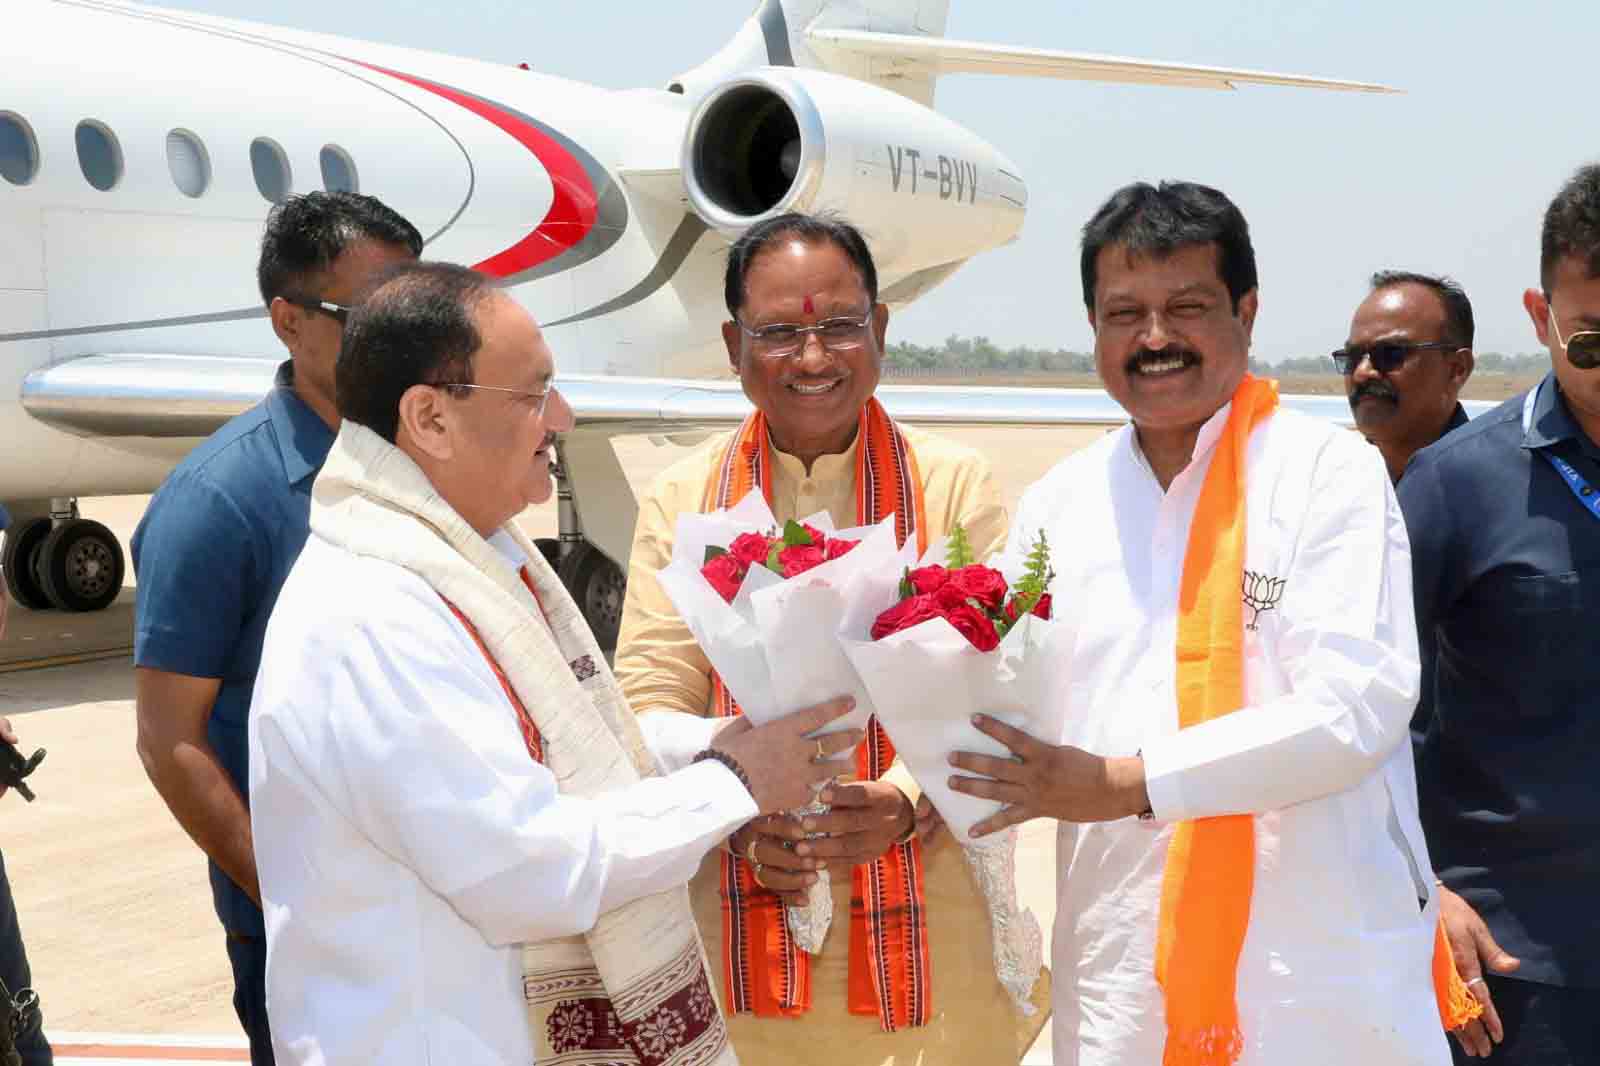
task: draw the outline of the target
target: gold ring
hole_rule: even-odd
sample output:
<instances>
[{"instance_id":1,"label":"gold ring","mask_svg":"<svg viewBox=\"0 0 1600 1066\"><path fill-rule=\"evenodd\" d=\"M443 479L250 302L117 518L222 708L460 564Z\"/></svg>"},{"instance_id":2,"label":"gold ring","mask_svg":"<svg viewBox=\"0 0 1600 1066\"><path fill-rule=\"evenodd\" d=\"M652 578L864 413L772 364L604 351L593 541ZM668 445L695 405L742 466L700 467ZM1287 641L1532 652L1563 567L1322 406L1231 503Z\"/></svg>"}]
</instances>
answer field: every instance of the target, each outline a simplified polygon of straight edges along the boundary
<instances>
[{"instance_id":1,"label":"gold ring","mask_svg":"<svg viewBox=\"0 0 1600 1066\"><path fill-rule=\"evenodd\" d=\"M822 740L818 737L815 741L816 745L816 755L814 761L819 762L826 760L826 752Z\"/></svg>"},{"instance_id":2,"label":"gold ring","mask_svg":"<svg viewBox=\"0 0 1600 1066\"><path fill-rule=\"evenodd\" d=\"M757 885L763 888L768 888L761 879L761 874L763 867L762 863L756 861L753 872L753 879Z\"/></svg>"},{"instance_id":3,"label":"gold ring","mask_svg":"<svg viewBox=\"0 0 1600 1066\"><path fill-rule=\"evenodd\" d=\"M755 854L755 849L757 841L756 835L753 832L745 851L747 861L758 864Z\"/></svg>"}]
</instances>

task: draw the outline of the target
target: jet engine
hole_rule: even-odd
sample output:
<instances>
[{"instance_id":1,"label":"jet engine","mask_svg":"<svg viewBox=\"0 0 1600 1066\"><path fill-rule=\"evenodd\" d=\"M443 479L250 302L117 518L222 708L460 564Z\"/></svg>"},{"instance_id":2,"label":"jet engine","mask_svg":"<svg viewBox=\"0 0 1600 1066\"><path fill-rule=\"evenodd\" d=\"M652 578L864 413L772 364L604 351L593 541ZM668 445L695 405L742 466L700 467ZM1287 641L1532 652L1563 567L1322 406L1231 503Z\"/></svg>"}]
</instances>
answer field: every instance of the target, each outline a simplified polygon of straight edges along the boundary
<instances>
[{"instance_id":1,"label":"jet engine","mask_svg":"<svg viewBox=\"0 0 1600 1066\"><path fill-rule=\"evenodd\" d=\"M975 254L1012 240L1020 229L1026 206L1026 188L1015 167L990 145L960 125L892 91L837 74L786 67L766 67L731 78L709 90L696 108L686 132L681 167L690 206L707 224L732 238L760 220L788 211L834 210L861 228L868 237L885 285L937 267L950 269Z\"/></svg>"}]
</instances>

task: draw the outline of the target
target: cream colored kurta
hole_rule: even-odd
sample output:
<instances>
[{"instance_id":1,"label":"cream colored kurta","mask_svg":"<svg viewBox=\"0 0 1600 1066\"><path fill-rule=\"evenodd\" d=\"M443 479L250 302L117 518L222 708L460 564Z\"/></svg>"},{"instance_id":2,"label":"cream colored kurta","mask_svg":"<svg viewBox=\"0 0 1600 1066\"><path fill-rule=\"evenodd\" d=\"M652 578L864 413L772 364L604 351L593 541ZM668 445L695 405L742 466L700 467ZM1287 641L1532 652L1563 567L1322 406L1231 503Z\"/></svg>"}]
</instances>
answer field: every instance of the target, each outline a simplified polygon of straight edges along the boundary
<instances>
[{"instance_id":1,"label":"cream colored kurta","mask_svg":"<svg viewBox=\"0 0 1600 1066\"><path fill-rule=\"evenodd\" d=\"M813 1009L800 1019L766 1019L747 1014L728 1019L735 1051L746 1066L815 1062L838 1066L927 1066L1018 1061L1048 1018L1049 982L1042 979L1034 992L1037 1014L1022 1018L995 978L987 912L959 848L944 830L925 848L934 1015L928 1026L884 1034L876 1017L850 1015L846 1003L851 878L836 870L833 879L835 918L822 954L813 958ZM710 714L710 666L655 577L670 560L678 514L701 509L706 485L732 434L724 433L664 471L641 502L614 673L636 711L668 710ZM970 448L904 426L923 479L930 538L944 535L959 522L982 559L1003 546L1007 519L986 461ZM818 458L808 474L800 460L774 450L772 510L779 521L827 511L837 527L855 526L855 445L844 453ZM723 1004L720 854L714 850L691 883L691 899ZM921 791L898 761L885 776L915 800Z\"/></svg>"}]
</instances>

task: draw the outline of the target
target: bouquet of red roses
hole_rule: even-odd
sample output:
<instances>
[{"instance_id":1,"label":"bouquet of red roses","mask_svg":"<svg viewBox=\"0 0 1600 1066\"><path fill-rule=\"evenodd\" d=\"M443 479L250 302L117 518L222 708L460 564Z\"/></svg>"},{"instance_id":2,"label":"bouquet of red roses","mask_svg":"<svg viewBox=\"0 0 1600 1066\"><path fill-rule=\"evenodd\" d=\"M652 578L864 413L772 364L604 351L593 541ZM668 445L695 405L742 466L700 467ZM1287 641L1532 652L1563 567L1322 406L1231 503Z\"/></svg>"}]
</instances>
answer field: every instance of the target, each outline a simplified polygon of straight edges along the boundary
<instances>
[{"instance_id":1,"label":"bouquet of red roses","mask_svg":"<svg viewBox=\"0 0 1600 1066\"><path fill-rule=\"evenodd\" d=\"M826 513L779 525L759 492L750 494L732 508L707 514L682 514L677 521L672 561L657 576L705 655L745 714L757 724L842 695L855 697L855 709L827 729L865 728L872 711L871 701L835 636L845 609L844 590L862 575L891 567L898 555L893 516L871 527L835 531ZM832 917L832 890L823 870L803 907L789 907L788 920L798 945L809 952L819 951ZM855 765L841 760L841 774Z\"/></svg>"},{"instance_id":2,"label":"bouquet of red roses","mask_svg":"<svg viewBox=\"0 0 1600 1066\"><path fill-rule=\"evenodd\" d=\"M898 587L899 602L879 613L869 630L873 642L940 617L980 652L992 651L1023 616L1029 615L1048 620L1051 615L1051 594L1045 590L1050 579L1047 544L1042 535L1016 588L1012 589L999 569L970 562L971 550L963 529L957 525L948 542L947 565L932 563L905 570Z\"/></svg>"},{"instance_id":3,"label":"bouquet of red roses","mask_svg":"<svg viewBox=\"0 0 1600 1066\"><path fill-rule=\"evenodd\" d=\"M963 848L989 906L997 976L1025 1013L1042 963L1042 938L1037 919L1018 902L1015 877L1016 829L973 842L967 832L998 808L998 804L950 790L948 754L960 750L1009 755L1005 749L972 727L971 716L980 711L1046 740L1064 740L1065 663L1069 661L1073 634L1067 621L1053 617L1049 547L1042 534L1024 556L979 566L960 527L919 561L903 551L895 566L864 577L851 586L848 606L838 636L898 753Z\"/></svg>"},{"instance_id":4,"label":"bouquet of red roses","mask_svg":"<svg viewBox=\"0 0 1600 1066\"><path fill-rule=\"evenodd\" d=\"M737 535L726 548L713 545L706 548L701 574L730 606L738 594L750 567L763 567L783 578L796 577L849 552L862 542L857 539L847 539L837 534L831 539L820 529L809 523L791 520L785 523L781 536L770 532L748 532Z\"/></svg>"}]
</instances>

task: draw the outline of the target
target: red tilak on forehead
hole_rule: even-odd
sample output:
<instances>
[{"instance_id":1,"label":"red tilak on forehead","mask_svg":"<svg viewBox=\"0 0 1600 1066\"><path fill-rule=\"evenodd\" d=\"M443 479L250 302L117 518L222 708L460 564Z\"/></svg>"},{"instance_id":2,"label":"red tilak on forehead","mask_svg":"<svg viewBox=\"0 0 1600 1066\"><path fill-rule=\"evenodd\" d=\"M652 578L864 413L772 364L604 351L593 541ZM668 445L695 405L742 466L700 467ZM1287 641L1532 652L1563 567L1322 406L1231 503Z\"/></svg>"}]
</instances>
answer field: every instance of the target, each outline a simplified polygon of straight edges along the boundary
<instances>
[{"instance_id":1,"label":"red tilak on forehead","mask_svg":"<svg viewBox=\"0 0 1600 1066\"><path fill-rule=\"evenodd\" d=\"M812 297L809 295L804 296L803 311L806 314L813 314L815 309Z\"/></svg>"}]
</instances>

